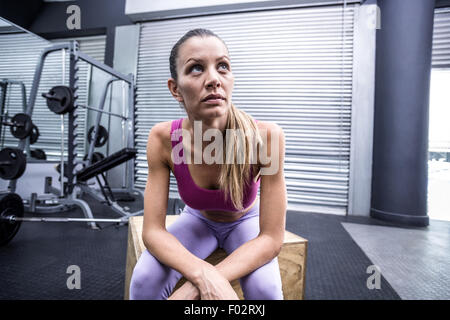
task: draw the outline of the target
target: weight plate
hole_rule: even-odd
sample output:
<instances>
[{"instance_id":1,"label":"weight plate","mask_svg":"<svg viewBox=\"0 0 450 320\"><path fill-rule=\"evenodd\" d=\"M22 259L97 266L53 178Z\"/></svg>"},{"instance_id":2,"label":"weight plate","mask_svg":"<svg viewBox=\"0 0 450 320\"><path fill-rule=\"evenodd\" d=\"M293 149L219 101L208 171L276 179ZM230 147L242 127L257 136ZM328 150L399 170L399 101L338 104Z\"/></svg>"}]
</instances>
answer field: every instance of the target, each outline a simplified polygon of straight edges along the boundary
<instances>
[{"instance_id":1,"label":"weight plate","mask_svg":"<svg viewBox=\"0 0 450 320\"><path fill-rule=\"evenodd\" d=\"M93 164L105 158L105 157L102 153L98 152L94 152L92 155L92 164ZM85 161L87 160L88 156L88 154L86 154L83 159Z\"/></svg>"},{"instance_id":2,"label":"weight plate","mask_svg":"<svg viewBox=\"0 0 450 320\"><path fill-rule=\"evenodd\" d=\"M15 137L19 139L23 139L27 137L31 134L33 124L30 116L24 113L18 113L10 120L13 124L10 128L11 134Z\"/></svg>"},{"instance_id":3,"label":"weight plate","mask_svg":"<svg viewBox=\"0 0 450 320\"><path fill-rule=\"evenodd\" d=\"M46 160L46 156L45 152L41 149L36 149L34 150L30 150L31 156L32 157L39 160Z\"/></svg>"},{"instance_id":4,"label":"weight plate","mask_svg":"<svg viewBox=\"0 0 450 320\"><path fill-rule=\"evenodd\" d=\"M11 221L5 218L11 215L18 217L23 217L24 213L24 208L22 200L20 196L14 193L0 193L0 246L5 245L12 240L18 231L20 227L21 223L20 221Z\"/></svg>"},{"instance_id":5,"label":"weight plate","mask_svg":"<svg viewBox=\"0 0 450 320\"><path fill-rule=\"evenodd\" d=\"M30 138L30 144L33 144L37 142L40 135L39 131L37 126L33 124L32 127Z\"/></svg>"},{"instance_id":6,"label":"weight plate","mask_svg":"<svg viewBox=\"0 0 450 320\"><path fill-rule=\"evenodd\" d=\"M100 147L104 145L108 140L109 135L107 129L100 125L99 124L97 136L95 143L95 147ZM89 143L92 143L95 126L93 126L89 129L88 134L88 139Z\"/></svg>"},{"instance_id":7,"label":"weight plate","mask_svg":"<svg viewBox=\"0 0 450 320\"><path fill-rule=\"evenodd\" d=\"M46 98L48 108L53 112L57 114L64 114L69 112L74 108L73 104L74 102L72 90L66 86L54 86L46 95L42 95Z\"/></svg>"},{"instance_id":8,"label":"weight plate","mask_svg":"<svg viewBox=\"0 0 450 320\"><path fill-rule=\"evenodd\" d=\"M24 173L26 166L26 157L21 149L14 148L5 148L0 151L0 178L7 180L11 180L19 178Z\"/></svg>"}]
</instances>

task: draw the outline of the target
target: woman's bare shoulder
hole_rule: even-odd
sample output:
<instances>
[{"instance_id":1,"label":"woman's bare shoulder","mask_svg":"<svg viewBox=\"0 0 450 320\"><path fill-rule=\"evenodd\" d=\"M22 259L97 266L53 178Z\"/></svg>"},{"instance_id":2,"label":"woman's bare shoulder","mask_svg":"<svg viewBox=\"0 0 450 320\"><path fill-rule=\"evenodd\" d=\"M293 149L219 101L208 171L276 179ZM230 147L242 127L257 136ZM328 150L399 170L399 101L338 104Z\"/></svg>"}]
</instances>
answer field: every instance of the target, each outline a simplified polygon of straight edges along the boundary
<instances>
[{"instance_id":1,"label":"woman's bare shoulder","mask_svg":"<svg viewBox=\"0 0 450 320\"><path fill-rule=\"evenodd\" d=\"M160 141L165 142L166 142L166 140L170 141L170 135L171 125L172 121L167 121L163 122L160 122L155 124L151 129L150 133L157 137Z\"/></svg>"},{"instance_id":2,"label":"woman's bare shoulder","mask_svg":"<svg viewBox=\"0 0 450 320\"><path fill-rule=\"evenodd\" d=\"M171 121L167 121L161 122L155 124L151 129L149 133L147 148L147 152L151 151L158 153L160 158L164 163L168 164L168 158L170 155L172 146L170 137L171 125Z\"/></svg>"},{"instance_id":3,"label":"woman's bare shoulder","mask_svg":"<svg viewBox=\"0 0 450 320\"><path fill-rule=\"evenodd\" d=\"M266 131L269 135L272 132L276 132L282 130L280 126L277 123L269 121L259 121L259 119L256 123L258 127L258 130L262 131Z\"/></svg>"}]
</instances>

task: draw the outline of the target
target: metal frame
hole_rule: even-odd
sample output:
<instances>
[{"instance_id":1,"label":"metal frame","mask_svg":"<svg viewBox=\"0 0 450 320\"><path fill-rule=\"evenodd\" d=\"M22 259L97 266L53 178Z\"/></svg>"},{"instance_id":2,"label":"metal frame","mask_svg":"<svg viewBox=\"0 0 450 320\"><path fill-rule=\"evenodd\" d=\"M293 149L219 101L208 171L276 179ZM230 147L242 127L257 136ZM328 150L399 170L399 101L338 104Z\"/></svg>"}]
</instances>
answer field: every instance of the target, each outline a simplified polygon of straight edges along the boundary
<instances>
[{"instance_id":1,"label":"metal frame","mask_svg":"<svg viewBox=\"0 0 450 320\"><path fill-rule=\"evenodd\" d=\"M84 106L88 109L92 110L97 111L97 115L94 126L93 137L92 142L89 147L88 156L88 164L91 164L92 160L92 156L94 151L95 145L94 141L95 142L97 138L98 134L98 128L99 128L102 116L103 113L123 118L124 120L128 120L127 118L117 114L102 110L104 109L104 107L108 90L111 84L115 81L120 81L123 79L119 79L111 78L106 84L105 88L101 97L100 105L99 108L95 108L87 106Z\"/></svg>"},{"instance_id":2,"label":"metal frame","mask_svg":"<svg viewBox=\"0 0 450 320\"><path fill-rule=\"evenodd\" d=\"M376 22L378 13L376 0L370 0L361 5L355 12L354 43L354 50L353 69L351 131L349 186L349 194L347 215L370 216L370 211L372 172L373 140L374 116L375 77L376 25L371 26L371 22Z\"/></svg>"},{"instance_id":3,"label":"metal frame","mask_svg":"<svg viewBox=\"0 0 450 320\"><path fill-rule=\"evenodd\" d=\"M0 87L2 88L0 98L0 118L4 119L3 118L4 114L4 110L6 101L8 86L16 84L20 86L21 87L22 97L23 112L26 112L26 105L27 107L26 98L26 91L25 84L21 81L14 80L8 79L4 79L0 80ZM0 126L0 137L2 133L2 127L4 126Z\"/></svg>"},{"instance_id":4,"label":"metal frame","mask_svg":"<svg viewBox=\"0 0 450 320\"><path fill-rule=\"evenodd\" d=\"M0 116L3 119L4 114L3 114L6 97L7 93L7 89L8 85L13 85L15 84L21 86L22 98L23 112L31 117L31 111L27 108L26 97L26 91L25 84L21 81L14 80L8 79L2 79L0 82L2 89L2 94L0 100L1 107L0 110L1 113ZM27 153L30 157L29 137L25 139L20 139L18 145L18 149L28 152ZM15 192L17 181L17 179L14 179L9 182L8 191ZM0 129L0 135L2 131L1 124ZM2 142L3 144L3 139Z\"/></svg>"},{"instance_id":5,"label":"metal frame","mask_svg":"<svg viewBox=\"0 0 450 320\"><path fill-rule=\"evenodd\" d=\"M102 113L109 114L103 110L108 88L113 81L123 81L128 84L129 97L128 102L128 115L125 119L127 131L127 148L134 148L134 114L135 92L134 77L132 74L124 75L104 64L95 60L79 50L79 45L75 40L67 43L50 46L43 51L37 64L34 76L27 109L27 113L31 116L35 103L40 80L45 60L49 53L60 50L68 50L70 59L69 76L69 85L74 95L74 107L72 111L68 113L69 120L68 135L67 186L63 186L64 176L62 164L60 176L62 182L61 189L57 189L51 185L51 179L46 179L45 184L45 193L52 193L59 197L57 201L59 205L53 207L52 211L60 211L72 206L77 206L81 208L86 218L89 225L94 229L98 228L95 223L95 219L89 206L85 201L80 199L83 193L87 193L95 199L99 201L104 201L100 194L89 186L88 184L75 181L76 179L75 167L81 162L77 160L76 147L76 130L78 126L77 121L77 109L82 106L77 104L78 76L77 77L78 68L77 64L80 59L91 65L96 67L114 77L106 84L101 103L99 108L95 110L98 112L94 134L94 141L95 141ZM119 191L143 195L142 191L134 189L134 160L130 160L130 164L127 163L126 171L127 177L127 185L125 189L113 189L113 191ZM126 219L132 216L143 214L143 209L133 213L129 213L114 201L108 204L112 210L121 215ZM32 209L34 213L49 209L36 206L35 202L36 198L32 198L31 204L24 206L27 210ZM88 155L88 166L91 162L94 149L94 143L91 143ZM89 109L95 109L95 108L83 106Z\"/></svg>"}]
</instances>

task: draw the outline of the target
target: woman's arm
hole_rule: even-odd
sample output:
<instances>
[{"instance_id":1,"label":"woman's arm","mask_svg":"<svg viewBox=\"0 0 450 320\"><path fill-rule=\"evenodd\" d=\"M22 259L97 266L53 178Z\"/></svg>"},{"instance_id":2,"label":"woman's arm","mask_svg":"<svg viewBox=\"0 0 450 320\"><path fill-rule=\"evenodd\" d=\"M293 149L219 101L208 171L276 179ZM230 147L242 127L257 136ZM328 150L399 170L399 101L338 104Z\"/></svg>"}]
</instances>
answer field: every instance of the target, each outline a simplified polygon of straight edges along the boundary
<instances>
[{"instance_id":1,"label":"woman's arm","mask_svg":"<svg viewBox=\"0 0 450 320\"><path fill-rule=\"evenodd\" d=\"M266 166L268 167L272 165L272 161L278 161L278 168L277 172L271 175L262 175L260 189L260 233L256 238L243 244L215 267L229 282L240 278L246 275L275 258L279 253L283 244L285 228L285 218L287 206L287 196L284 173L285 138L281 127L275 124L269 124L267 132L267 151L268 157L272 160ZM271 154L271 143L278 143L278 148L274 148L279 154Z\"/></svg>"},{"instance_id":2,"label":"woman's arm","mask_svg":"<svg viewBox=\"0 0 450 320\"><path fill-rule=\"evenodd\" d=\"M144 212L143 231L142 235L144 244L150 253L154 256L162 263L178 271L189 281L195 281L197 275L196 270L200 270L202 264L206 263L191 253L171 234L166 230L165 223L167 207L170 173L170 168L165 158L164 145L164 141L170 140L170 124L164 123L158 123L152 129L149 135L147 149L148 168L149 172L144 197Z\"/></svg>"}]
</instances>

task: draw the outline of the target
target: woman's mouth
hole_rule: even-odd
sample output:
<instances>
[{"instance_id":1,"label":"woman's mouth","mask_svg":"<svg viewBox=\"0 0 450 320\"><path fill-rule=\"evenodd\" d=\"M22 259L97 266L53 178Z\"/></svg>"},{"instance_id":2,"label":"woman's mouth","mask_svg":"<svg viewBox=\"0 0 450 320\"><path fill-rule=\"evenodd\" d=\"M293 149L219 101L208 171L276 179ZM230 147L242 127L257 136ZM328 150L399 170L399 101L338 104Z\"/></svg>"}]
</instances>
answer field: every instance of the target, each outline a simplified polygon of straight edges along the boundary
<instances>
[{"instance_id":1,"label":"woman's mouth","mask_svg":"<svg viewBox=\"0 0 450 320\"><path fill-rule=\"evenodd\" d=\"M210 99L203 102L208 105L215 105L222 104L220 103L224 100L222 99Z\"/></svg>"},{"instance_id":2,"label":"woman's mouth","mask_svg":"<svg viewBox=\"0 0 450 320\"><path fill-rule=\"evenodd\" d=\"M226 99L221 95L219 94L210 94L201 101L205 103L205 104L212 105L216 105L221 103L221 102Z\"/></svg>"}]
</instances>

